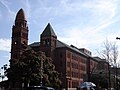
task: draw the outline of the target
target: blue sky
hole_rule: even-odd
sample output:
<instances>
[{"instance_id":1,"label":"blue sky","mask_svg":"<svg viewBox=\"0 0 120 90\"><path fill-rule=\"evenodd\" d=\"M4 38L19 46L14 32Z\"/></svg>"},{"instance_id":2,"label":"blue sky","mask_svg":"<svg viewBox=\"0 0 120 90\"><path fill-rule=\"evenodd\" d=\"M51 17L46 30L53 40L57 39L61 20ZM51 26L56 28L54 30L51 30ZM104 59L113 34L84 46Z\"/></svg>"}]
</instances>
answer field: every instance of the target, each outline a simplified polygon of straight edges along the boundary
<instances>
[{"instance_id":1,"label":"blue sky","mask_svg":"<svg viewBox=\"0 0 120 90\"><path fill-rule=\"evenodd\" d=\"M105 40L107 39L111 42L116 42L119 47L120 45L120 41L116 41L116 37L120 35L120 0L0 0L0 51L0 67L4 64L9 63L10 56L11 40L12 30L12 26L14 23L15 18L18 11L19 11L22 7L25 12L26 18L28 22L29 32L29 43L40 41L40 35L42 31L43 31L47 24L47 23L51 23L52 26L59 40L69 45L74 45L78 47L79 48L85 48L89 50L93 53L93 56L97 55L97 51L101 50L102 45Z\"/></svg>"}]
</instances>

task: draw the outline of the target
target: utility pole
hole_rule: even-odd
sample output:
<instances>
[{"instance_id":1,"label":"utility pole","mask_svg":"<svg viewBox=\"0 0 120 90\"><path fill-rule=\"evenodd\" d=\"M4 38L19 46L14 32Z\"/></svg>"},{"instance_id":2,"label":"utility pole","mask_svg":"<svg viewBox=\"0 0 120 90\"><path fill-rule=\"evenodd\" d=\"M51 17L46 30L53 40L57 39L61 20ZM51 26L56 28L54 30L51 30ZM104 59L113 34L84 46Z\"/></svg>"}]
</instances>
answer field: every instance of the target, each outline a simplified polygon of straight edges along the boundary
<instances>
[{"instance_id":1,"label":"utility pole","mask_svg":"<svg viewBox=\"0 0 120 90\"><path fill-rule=\"evenodd\" d=\"M111 74L110 69L111 71L111 67L108 63L108 71L109 79L108 88L111 89Z\"/></svg>"},{"instance_id":2,"label":"utility pole","mask_svg":"<svg viewBox=\"0 0 120 90\"><path fill-rule=\"evenodd\" d=\"M116 37L117 40L120 40L120 37Z\"/></svg>"},{"instance_id":3,"label":"utility pole","mask_svg":"<svg viewBox=\"0 0 120 90\"><path fill-rule=\"evenodd\" d=\"M40 74L41 72L40 77L40 86L42 86L42 82L43 74L43 60L41 59L40 61L41 63Z\"/></svg>"},{"instance_id":4,"label":"utility pole","mask_svg":"<svg viewBox=\"0 0 120 90\"><path fill-rule=\"evenodd\" d=\"M43 63L44 55L43 57L44 53L42 52L40 52L39 55L40 59L40 63L41 67L40 68L40 74L41 72L40 77L40 86L44 85L43 84L42 80L43 78Z\"/></svg>"}]
</instances>

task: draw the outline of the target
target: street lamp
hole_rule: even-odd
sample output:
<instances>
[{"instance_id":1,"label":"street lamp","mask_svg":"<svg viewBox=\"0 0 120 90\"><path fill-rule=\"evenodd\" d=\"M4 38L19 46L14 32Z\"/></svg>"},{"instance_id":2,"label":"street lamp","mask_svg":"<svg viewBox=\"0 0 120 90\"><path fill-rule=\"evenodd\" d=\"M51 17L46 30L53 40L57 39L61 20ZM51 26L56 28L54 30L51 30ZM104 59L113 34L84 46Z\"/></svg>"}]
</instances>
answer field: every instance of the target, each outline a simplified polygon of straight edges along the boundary
<instances>
[{"instance_id":1,"label":"street lamp","mask_svg":"<svg viewBox=\"0 0 120 90\"><path fill-rule=\"evenodd\" d=\"M120 37L116 37L117 40L120 40Z\"/></svg>"},{"instance_id":2,"label":"street lamp","mask_svg":"<svg viewBox=\"0 0 120 90\"><path fill-rule=\"evenodd\" d=\"M43 74L43 60L41 58L40 62L41 61L40 73L41 73L40 76L40 86L42 86L42 82Z\"/></svg>"},{"instance_id":3,"label":"street lamp","mask_svg":"<svg viewBox=\"0 0 120 90\"><path fill-rule=\"evenodd\" d=\"M40 58L39 57L40 63L40 86L42 86L43 82L42 83L43 75L43 64L44 56L44 52L40 52L38 53Z\"/></svg>"}]
</instances>

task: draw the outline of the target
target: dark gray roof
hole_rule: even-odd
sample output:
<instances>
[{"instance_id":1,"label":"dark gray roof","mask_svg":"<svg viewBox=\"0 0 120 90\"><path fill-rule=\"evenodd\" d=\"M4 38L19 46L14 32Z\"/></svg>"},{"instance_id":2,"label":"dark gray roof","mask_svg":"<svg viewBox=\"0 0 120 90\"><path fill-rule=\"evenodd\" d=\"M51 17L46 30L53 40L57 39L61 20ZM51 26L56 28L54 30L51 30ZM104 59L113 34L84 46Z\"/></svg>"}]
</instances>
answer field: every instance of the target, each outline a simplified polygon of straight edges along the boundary
<instances>
[{"instance_id":1,"label":"dark gray roof","mask_svg":"<svg viewBox=\"0 0 120 90\"><path fill-rule=\"evenodd\" d=\"M91 57L90 56L82 52L76 47L72 45L70 46L58 40L57 39L56 48L63 48L64 47L74 51L78 53L87 57ZM35 42L29 45L29 48L37 46L40 46L40 42Z\"/></svg>"},{"instance_id":2,"label":"dark gray roof","mask_svg":"<svg viewBox=\"0 0 120 90\"><path fill-rule=\"evenodd\" d=\"M72 45L70 46L58 40L57 41L57 47L56 45L57 48L64 47L68 48L74 51L87 57L91 57L90 56L82 52L76 47Z\"/></svg>"},{"instance_id":3,"label":"dark gray roof","mask_svg":"<svg viewBox=\"0 0 120 90\"><path fill-rule=\"evenodd\" d=\"M99 57L92 57L96 60L99 61L106 62L106 60Z\"/></svg>"},{"instance_id":4,"label":"dark gray roof","mask_svg":"<svg viewBox=\"0 0 120 90\"><path fill-rule=\"evenodd\" d=\"M31 47L40 46L40 42L35 42L29 45Z\"/></svg>"},{"instance_id":5,"label":"dark gray roof","mask_svg":"<svg viewBox=\"0 0 120 90\"><path fill-rule=\"evenodd\" d=\"M57 41L56 47L58 48L61 47L68 47L70 46L58 40Z\"/></svg>"},{"instance_id":6,"label":"dark gray roof","mask_svg":"<svg viewBox=\"0 0 120 90\"><path fill-rule=\"evenodd\" d=\"M28 44L27 50L31 50L32 49Z\"/></svg>"},{"instance_id":7,"label":"dark gray roof","mask_svg":"<svg viewBox=\"0 0 120 90\"><path fill-rule=\"evenodd\" d=\"M57 37L51 25L50 24L49 22L48 24L42 33L41 36L52 36Z\"/></svg>"}]
</instances>

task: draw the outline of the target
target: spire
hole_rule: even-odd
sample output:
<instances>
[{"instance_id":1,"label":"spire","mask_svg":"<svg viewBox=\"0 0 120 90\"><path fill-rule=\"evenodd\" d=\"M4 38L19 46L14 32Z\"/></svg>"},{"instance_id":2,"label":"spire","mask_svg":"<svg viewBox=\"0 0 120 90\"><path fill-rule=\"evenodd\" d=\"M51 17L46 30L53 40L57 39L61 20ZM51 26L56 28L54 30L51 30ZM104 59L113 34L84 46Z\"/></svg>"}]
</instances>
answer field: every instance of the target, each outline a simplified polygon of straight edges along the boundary
<instances>
[{"instance_id":1,"label":"spire","mask_svg":"<svg viewBox=\"0 0 120 90\"><path fill-rule=\"evenodd\" d=\"M50 24L49 22L48 24L41 35L42 36L52 36L57 37L53 29Z\"/></svg>"},{"instance_id":2,"label":"spire","mask_svg":"<svg viewBox=\"0 0 120 90\"><path fill-rule=\"evenodd\" d=\"M18 12L16 16L16 20L23 19L21 20L25 20L25 15L23 9L21 8Z\"/></svg>"}]
</instances>

